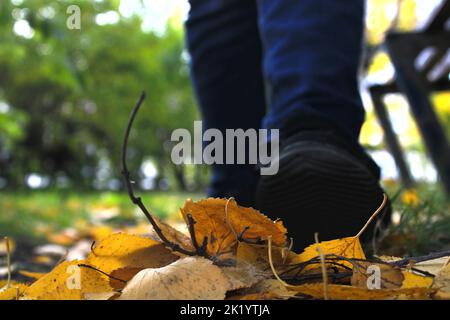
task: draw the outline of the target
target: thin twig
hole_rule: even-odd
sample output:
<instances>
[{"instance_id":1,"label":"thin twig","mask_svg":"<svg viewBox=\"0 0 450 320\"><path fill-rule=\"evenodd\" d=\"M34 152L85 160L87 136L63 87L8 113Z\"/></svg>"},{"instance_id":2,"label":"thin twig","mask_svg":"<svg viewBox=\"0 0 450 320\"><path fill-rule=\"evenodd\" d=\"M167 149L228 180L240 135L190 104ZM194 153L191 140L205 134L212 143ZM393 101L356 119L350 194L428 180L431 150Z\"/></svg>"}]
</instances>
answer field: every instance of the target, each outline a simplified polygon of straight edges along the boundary
<instances>
[{"instance_id":1,"label":"thin twig","mask_svg":"<svg viewBox=\"0 0 450 320\"><path fill-rule=\"evenodd\" d=\"M395 261L389 263L396 266L402 267L406 266L412 262L414 263L418 263L422 262L436 259L444 257L450 256L450 250L447 250L443 251L437 252L422 256L414 257L410 257Z\"/></svg>"},{"instance_id":2,"label":"thin twig","mask_svg":"<svg viewBox=\"0 0 450 320\"><path fill-rule=\"evenodd\" d=\"M145 92L143 92L140 97L131 114L125 131L123 143L122 148L122 174L124 178L128 193L129 197L133 203L139 207L146 217L163 243L173 251L176 251L183 254L191 256L195 255L195 252L190 251L183 248L178 244L174 243L167 239L153 217L147 209L143 203L141 197L136 197L134 193L133 187L129 170L128 169L126 160L127 150L128 141L131 129L135 118L145 97Z\"/></svg>"},{"instance_id":3,"label":"thin twig","mask_svg":"<svg viewBox=\"0 0 450 320\"><path fill-rule=\"evenodd\" d=\"M291 236L290 241L290 243L288 247L282 249L281 251L283 262L284 265L288 257L288 253L292 250L294 242L293 238Z\"/></svg>"},{"instance_id":4,"label":"thin twig","mask_svg":"<svg viewBox=\"0 0 450 320\"><path fill-rule=\"evenodd\" d=\"M100 273L108 277L109 278L123 283L127 283L128 282L122 279L118 278L117 278L105 272L90 265L84 264L78 264L78 267L84 267L90 269L91 269Z\"/></svg>"},{"instance_id":5,"label":"thin twig","mask_svg":"<svg viewBox=\"0 0 450 320\"><path fill-rule=\"evenodd\" d=\"M192 216L193 215L189 213L187 214L188 224L188 229L190 234L191 240L192 243L196 251L197 255L202 256L208 258L210 258L206 250L208 237L204 236L203 241L201 247L198 243L195 232L195 224L196 222Z\"/></svg>"},{"instance_id":6,"label":"thin twig","mask_svg":"<svg viewBox=\"0 0 450 320\"><path fill-rule=\"evenodd\" d=\"M383 194L383 200L381 204L378 208L372 215L363 227L358 233L355 237L355 238L359 238L361 235L367 228L370 224L376 217L379 213L385 206L387 202L387 198L386 194Z\"/></svg>"},{"instance_id":7,"label":"thin twig","mask_svg":"<svg viewBox=\"0 0 450 320\"><path fill-rule=\"evenodd\" d=\"M238 241L241 242L245 239L243 237L245 232L251 228L248 226L246 226L240 233L237 238Z\"/></svg>"},{"instance_id":8,"label":"thin twig","mask_svg":"<svg viewBox=\"0 0 450 320\"><path fill-rule=\"evenodd\" d=\"M280 276L282 280L289 281L289 284L293 285L297 285L301 284L306 283L312 280L317 280L322 279L323 276L322 273L317 273L313 274L307 274L299 276ZM332 272L327 273L327 277L334 279L332 280L337 280L344 279L350 277L354 273L351 271L345 271L347 272L331 273Z\"/></svg>"},{"instance_id":9,"label":"thin twig","mask_svg":"<svg viewBox=\"0 0 450 320\"><path fill-rule=\"evenodd\" d=\"M197 253L200 248L195 235L195 225L196 221L193 219L192 214L188 213L187 215L188 225L188 229L191 237L191 241L194 247L197 251Z\"/></svg>"}]
</instances>

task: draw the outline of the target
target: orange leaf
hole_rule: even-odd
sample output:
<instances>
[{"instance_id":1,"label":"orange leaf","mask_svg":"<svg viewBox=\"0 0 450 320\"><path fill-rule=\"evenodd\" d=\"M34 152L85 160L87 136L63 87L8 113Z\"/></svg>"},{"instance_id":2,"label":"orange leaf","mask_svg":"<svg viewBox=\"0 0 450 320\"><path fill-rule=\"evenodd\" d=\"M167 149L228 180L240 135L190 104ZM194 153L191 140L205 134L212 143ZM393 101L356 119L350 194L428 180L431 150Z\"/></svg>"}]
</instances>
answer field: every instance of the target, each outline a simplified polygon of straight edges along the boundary
<instances>
[{"instance_id":1,"label":"orange leaf","mask_svg":"<svg viewBox=\"0 0 450 320\"><path fill-rule=\"evenodd\" d=\"M187 214L191 214L195 222L196 239L201 244L205 236L208 237L208 241L207 250L210 254L215 255L234 250L237 243L237 236L245 230L243 234L243 239L254 241L257 239L265 240L271 235L274 245L284 246L286 242L286 230L281 221L274 222L258 211L252 208L241 207L232 199L207 198L209 199L194 202L188 199L181 211L184 220L188 224Z\"/></svg>"}]
</instances>

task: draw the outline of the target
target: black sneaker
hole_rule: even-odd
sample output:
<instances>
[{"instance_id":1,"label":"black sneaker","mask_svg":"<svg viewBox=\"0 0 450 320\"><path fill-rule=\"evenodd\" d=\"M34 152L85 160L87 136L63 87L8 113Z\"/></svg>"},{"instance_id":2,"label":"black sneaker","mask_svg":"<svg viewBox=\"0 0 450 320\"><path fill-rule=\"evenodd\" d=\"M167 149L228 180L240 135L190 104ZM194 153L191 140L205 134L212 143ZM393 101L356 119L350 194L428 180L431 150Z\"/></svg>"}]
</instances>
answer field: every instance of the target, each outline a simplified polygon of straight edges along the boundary
<instances>
[{"instance_id":1,"label":"black sneaker","mask_svg":"<svg viewBox=\"0 0 450 320\"><path fill-rule=\"evenodd\" d=\"M291 136L280 146L279 170L276 175L260 177L256 194L256 206L259 210L273 219L279 218L283 220L289 234L294 240L294 249L299 252L314 241L314 233L318 232L321 241L334 239L356 235L369 218L382 202L383 198L383 191L379 184L379 168L360 146L351 145L347 142L334 131L326 131L307 130ZM363 240L372 238L375 220L364 234ZM383 220L388 221L389 210L385 209L380 216L384 214Z\"/></svg>"}]
</instances>

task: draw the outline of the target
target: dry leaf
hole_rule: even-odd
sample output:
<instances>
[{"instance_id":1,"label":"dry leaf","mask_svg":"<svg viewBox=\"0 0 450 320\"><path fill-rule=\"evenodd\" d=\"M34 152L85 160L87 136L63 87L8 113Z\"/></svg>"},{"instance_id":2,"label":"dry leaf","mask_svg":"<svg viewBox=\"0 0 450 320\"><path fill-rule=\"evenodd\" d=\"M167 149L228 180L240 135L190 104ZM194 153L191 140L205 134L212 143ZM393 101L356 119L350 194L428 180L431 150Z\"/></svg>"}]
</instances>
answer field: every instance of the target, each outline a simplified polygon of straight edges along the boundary
<instances>
[{"instance_id":1,"label":"dry leaf","mask_svg":"<svg viewBox=\"0 0 450 320\"><path fill-rule=\"evenodd\" d=\"M49 300L79 300L84 299L86 295L93 294L98 294L113 291L108 282L107 277L99 273L98 271L80 266L87 263L83 260L75 260L70 262L65 261L58 265L50 272L40 278L27 288L23 295L26 299Z\"/></svg>"},{"instance_id":2,"label":"dry leaf","mask_svg":"<svg viewBox=\"0 0 450 320\"><path fill-rule=\"evenodd\" d=\"M110 285L115 291L119 291L123 289L128 281L132 279L137 273L144 269L145 268L140 268L124 267L126 268L122 268L112 271L110 275L112 277L108 280Z\"/></svg>"},{"instance_id":3,"label":"dry leaf","mask_svg":"<svg viewBox=\"0 0 450 320\"><path fill-rule=\"evenodd\" d=\"M303 252L292 259L291 258L290 264L296 264L306 262L314 258L318 257L317 247L320 247L321 251L324 255L334 255L343 257L347 258L360 259L365 259L365 255L362 248L358 237L349 237L341 239L326 241L310 245ZM335 261L351 268L353 263L347 261ZM318 267L315 263L314 265L306 266L305 270Z\"/></svg>"},{"instance_id":4,"label":"dry leaf","mask_svg":"<svg viewBox=\"0 0 450 320\"><path fill-rule=\"evenodd\" d=\"M275 295L275 294L267 292L263 292L265 293L255 293L240 295L236 295L228 297L226 300L248 300L252 301L259 300L275 300L279 298Z\"/></svg>"},{"instance_id":5,"label":"dry leaf","mask_svg":"<svg viewBox=\"0 0 450 320\"><path fill-rule=\"evenodd\" d=\"M236 202L232 199L207 198L209 199L194 202L188 199L181 211L184 220L188 224L187 214L191 214L193 218L196 222L195 227L197 242L202 243L205 236L208 237L207 251L212 255L216 255L234 250L237 243L237 236L246 230L243 235L244 239L255 241L257 239L265 240L270 236L272 236L273 245L284 246L286 242L286 230L281 221L274 222L264 215L255 209L238 206Z\"/></svg>"},{"instance_id":6,"label":"dry leaf","mask_svg":"<svg viewBox=\"0 0 450 320\"><path fill-rule=\"evenodd\" d=\"M97 293L85 293L84 295L84 299L87 300L109 300L118 293L114 292L99 292Z\"/></svg>"},{"instance_id":7,"label":"dry leaf","mask_svg":"<svg viewBox=\"0 0 450 320\"><path fill-rule=\"evenodd\" d=\"M165 237L170 241L178 244L183 248L187 250L192 250L193 248L190 237L186 236L186 235L163 221L162 221L156 217L154 217L154 218L162 232Z\"/></svg>"},{"instance_id":8,"label":"dry leaf","mask_svg":"<svg viewBox=\"0 0 450 320\"><path fill-rule=\"evenodd\" d=\"M402 258L394 256L380 255L382 256L375 256L375 257L384 262L385 262L391 263L397 261L402 260Z\"/></svg>"},{"instance_id":9,"label":"dry leaf","mask_svg":"<svg viewBox=\"0 0 450 320\"><path fill-rule=\"evenodd\" d=\"M114 277L115 278L111 278L95 270L87 268L83 268L83 280L87 279L94 284L84 289L83 293L95 293L110 292L115 289L120 290L124 285L123 281L113 280L116 278L127 281L133 277L136 273L145 268L159 267L164 266L178 259L178 257L172 254L170 250L165 247L159 242L155 240L140 236L121 233L117 233L106 237L97 245L93 249L84 263ZM128 272L132 272L128 277L124 277L118 270L128 269ZM115 270L117 274L114 275Z\"/></svg>"},{"instance_id":10,"label":"dry leaf","mask_svg":"<svg viewBox=\"0 0 450 320\"><path fill-rule=\"evenodd\" d=\"M81 300L81 278L79 272L77 275L78 265L79 262L75 261L70 262L64 261L47 274L39 279L24 291L24 295L27 299L48 300Z\"/></svg>"},{"instance_id":11,"label":"dry leaf","mask_svg":"<svg viewBox=\"0 0 450 320\"><path fill-rule=\"evenodd\" d=\"M450 265L445 266L447 267L442 268L438 274L436 276L433 283L432 288L436 289L437 292L435 293L433 297L437 299L450 299Z\"/></svg>"},{"instance_id":12,"label":"dry leaf","mask_svg":"<svg viewBox=\"0 0 450 320\"><path fill-rule=\"evenodd\" d=\"M18 272L20 273L20 274L26 277L37 280L38 279L39 279L45 275L45 273L32 272L24 270L22 270Z\"/></svg>"},{"instance_id":13,"label":"dry leaf","mask_svg":"<svg viewBox=\"0 0 450 320\"><path fill-rule=\"evenodd\" d=\"M109 277L103 274L96 270L89 268L84 267L80 267L80 273L81 287L82 299L86 299L88 296L99 295L105 293L112 292L113 290L109 283ZM80 261L79 264L86 264L86 261Z\"/></svg>"},{"instance_id":14,"label":"dry leaf","mask_svg":"<svg viewBox=\"0 0 450 320\"><path fill-rule=\"evenodd\" d=\"M427 272L434 275L437 275L445 265L445 264L450 258L448 255L447 257L443 257L431 260L421 262L414 264L414 268L423 271Z\"/></svg>"},{"instance_id":15,"label":"dry leaf","mask_svg":"<svg viewBox=\"0 0 450 320\"><path fill-rule=\"evenodd\" d=\"M228 290L229 282L219 267L213 265L212 261L199 257L186 257L178 260L171 264L161 268L151 268L145 269L136 274L127 284L118 300L178 300L182 299L191 300L220 300L225 298L225 294Z\"/></svg>"},{"instance_id":16,"label":"dry leaf","mask_svg":"<svg viewBox=\"0 0 450 320\"><path fill-rule=\"evenodd\" d=\"M20 297L26 289L28 286L24 284L13 281L10 282L9 286L6 285L6 281L0 281L0 301L3 300L14 300Z\"/></svg>"},{"instance_id":17,"label":"dry leaf","mask_svg":"<svg viewBox=\"0 0 450 320\"><path fill-rule=\"evenodd\" d=\"M353 274L351 280L352 286L368 289L369 284L372 278L380 276L379 283L380 287L376 289L387 289L400 288L404 281L404 276L401 269L388 264L379 263L375 263L367 261L354 261L353 264Z\"/></svg>"},{"instance_id":18,"label":"dry leaf","mask_svg":"<svg viewBox=\"0 0 450 320\"><path fill-rule=\"evenodd\" d=\"M414 273L410 271L402 271L404 278L402 285L402 288L430 288L433 283L433 277L425 276Z\"/></svg>"},{"instance_id":19,"label":"dry leaf","mask_svg":"<svg viewBox=\"0 0 450 320\"><path fill-rule=\"evenodd\" d=\"M327 295L329 299L336 300L371 300L394 299L429 299L430 290L426 288L390 289L376 289L370 290L362 288L342 285L330 284L327 288ZM324 299L323 287L323 283L315 283L313 284L306 284L288 288L291 290L295 290L300 294L310 296L317 299Z\"/></svg>"},{"instance_id":20,"label":"dry leaf","mask_svg":"<svg viewBox=\"0 0 450 320\"><path fill-rule=\"evenodd\" d=\"M20 297L19 288L16 286L10 286L12 287L4 288L0 289L0 301L5 300L15 300L19 298Z\"/></svg>"},{"instance_id":21,"label":"dry leaf","mask_svg":"<svg viewBox=\"0 0 450 320\"><path fill-rule=\"evenodd\" d=\"M139 236L120 233L116 233L105 238L95 247L86 260L86 264L90 265L108 274L115 270L123 268L142 268L161 267L174 261L179 258L172 254L169 249L165 248L160 242L147 238Z\"/></svg>"},{"instance_id":22,"label":"dry leaf","mask_svg":"<svg viewBox=\"0 0 450 320\"><path fill-rule=\"evenodd\" d=\"M240 262L236 266L226 267L221 268L222 271L227 279L229 283L228 288L229 291L234 290L250 287L256 283L260 280L264 278L265 275L252 265L247 263Z\"/></svg>"},{"instance_id":23,"label":"dry leaf","mask_svg":"<svg viewBox=\"0 0 450 320\"><path fill-rule=\"evenodd\" d=\"M286 286L279 281L275 279L266 279L259 282L254 286L247 291L250 294L269 294L273 297L283 299L287 299L293 297L298 293L295 291L289 290Z\"/></svg>"},{"instance_id":24,"label":"dry leaf","mask_svg":"<svg viewBox=\"0 0 450 320\"><path fill-rule=\"evenodd\" d=\"M261 269L267 269L269 265L268 248L266 245L258 245L250 244L243 242L239 242L237 247L236 254L236 259L239 261L244 261L253 265ZM273 262L275 266L279 266L284 264L283 251L286 250L282 248L272 247L272 256Z\"/></svg>"}]
</instances>

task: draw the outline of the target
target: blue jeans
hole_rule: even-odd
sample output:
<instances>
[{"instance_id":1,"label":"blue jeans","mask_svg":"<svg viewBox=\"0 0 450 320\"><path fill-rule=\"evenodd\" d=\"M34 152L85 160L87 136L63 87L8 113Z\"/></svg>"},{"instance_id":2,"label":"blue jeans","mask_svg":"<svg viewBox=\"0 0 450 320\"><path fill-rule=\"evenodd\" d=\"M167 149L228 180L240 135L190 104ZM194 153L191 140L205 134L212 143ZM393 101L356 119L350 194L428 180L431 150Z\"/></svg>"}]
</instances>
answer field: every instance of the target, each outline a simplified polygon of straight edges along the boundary
<instances>
[{"instance_id":1,"label":"blue jeans","mask_svg":"<svg viewBox=\"0 0 450 320\"><path fill-rule=\"evenodd\" d=\"M364 111L358 89L357 75L362 47L364 19L364 0L190 0L191 8L186 26L187 46L191 56L191 70L194 87L202 114L204 129L215 128L220 130L242 128L279 128L281 141L293 131L298 130L311 119L322 119L324 123L331 123L342 130L348 139L357 142L364 115ZM243 204L251 205L254 189L258 179L258 171L247 165L213 165L212 180L208 192L210 196L234 197Z\"/></svg>"}]
</instances>

